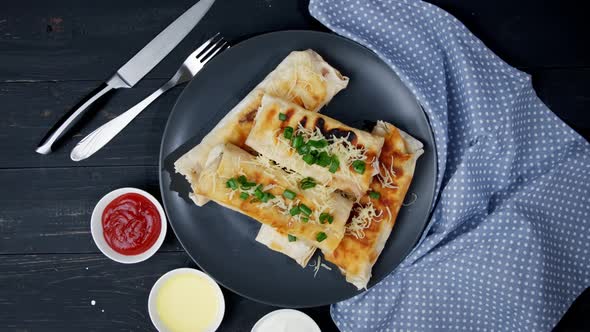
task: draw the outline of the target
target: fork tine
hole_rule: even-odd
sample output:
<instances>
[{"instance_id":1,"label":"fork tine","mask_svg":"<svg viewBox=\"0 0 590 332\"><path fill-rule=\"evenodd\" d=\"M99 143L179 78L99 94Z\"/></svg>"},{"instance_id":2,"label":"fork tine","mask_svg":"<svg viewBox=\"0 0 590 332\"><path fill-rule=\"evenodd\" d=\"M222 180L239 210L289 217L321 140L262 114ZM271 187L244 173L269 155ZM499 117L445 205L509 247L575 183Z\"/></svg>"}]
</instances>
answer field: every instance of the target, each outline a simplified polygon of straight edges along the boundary
<instances>
[{"instance_id":1,"label":"fork tine","mask_svg":"<svg viewBox=\"0 0 590 332\"><path fill-rule=\"evenodd\" d=\"M227 45L228 44L227 41L224 41L220 46L205 58L200 61L204 64L208 62L211 59L218 53L224 49Z\"/></svg>"},{"instance_id":2,"label":"fork tine","mask_svg":"<svg viewBox=\"0 0 590 332\"><path fill-rule=\"evenodd\" d=\"M191 55L192 56L197 56L201 54L211 43L214 39L218 37L221 34L218 32L198 47Z\"/></svg>"},{"instance_id":3,"label":"fork tine","mask_svg":"<svg viewBox=\"0 0 590 332\"><path fill-rule=\"evenodd\" d=\"M202 62L205 58L207 58L224 40L222 36L220 39L216 41L209 47L207 49L197 56L197 59Z\"/></svg>"}]
</instances>

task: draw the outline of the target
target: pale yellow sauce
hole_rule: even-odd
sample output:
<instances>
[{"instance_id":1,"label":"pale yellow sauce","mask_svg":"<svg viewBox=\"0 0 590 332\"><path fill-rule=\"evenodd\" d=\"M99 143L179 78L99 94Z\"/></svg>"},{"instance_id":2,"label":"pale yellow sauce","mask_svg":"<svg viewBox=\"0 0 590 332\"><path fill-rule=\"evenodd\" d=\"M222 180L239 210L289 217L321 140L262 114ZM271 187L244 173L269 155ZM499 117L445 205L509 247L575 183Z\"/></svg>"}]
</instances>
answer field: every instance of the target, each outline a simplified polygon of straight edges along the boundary
<instances>
[{"instance_id":1,"label":"pale yellow sauce","mask_svg":"<svg viewBox=\"0 0 590 332\"><path fill-rule=\"evenodd\" d=\"M156 310L159 317L162 322L170 332L190 332L205 331L210 328L214 324L219 313L219 304L218 291L212 283L203 277L190 273L179 273L168 278L161 287L156 296Z\"/></svg>"}]
</instances>

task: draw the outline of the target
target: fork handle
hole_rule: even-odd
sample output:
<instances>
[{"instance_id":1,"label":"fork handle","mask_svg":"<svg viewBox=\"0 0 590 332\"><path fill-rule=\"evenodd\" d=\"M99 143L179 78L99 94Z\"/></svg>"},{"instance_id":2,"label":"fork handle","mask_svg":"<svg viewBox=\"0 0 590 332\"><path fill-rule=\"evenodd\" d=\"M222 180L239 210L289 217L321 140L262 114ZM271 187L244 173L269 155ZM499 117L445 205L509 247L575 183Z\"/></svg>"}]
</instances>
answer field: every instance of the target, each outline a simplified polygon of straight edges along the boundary
<instances>
[{"instance_id":1,"label":"fork handle","mask_svg":"<svg viewBox=\"0 0 590 332\"><path fill-rule=\"evenodd\" d=\"M71 152L70 157L73 161L80 161L89 157L106 145L109 142L131 122L136 117L155 100L166 91L175 86L178 81L171 80L140 102L125 112L101 126L88 135L77 144Z\"/></svg>"}]
</instances>

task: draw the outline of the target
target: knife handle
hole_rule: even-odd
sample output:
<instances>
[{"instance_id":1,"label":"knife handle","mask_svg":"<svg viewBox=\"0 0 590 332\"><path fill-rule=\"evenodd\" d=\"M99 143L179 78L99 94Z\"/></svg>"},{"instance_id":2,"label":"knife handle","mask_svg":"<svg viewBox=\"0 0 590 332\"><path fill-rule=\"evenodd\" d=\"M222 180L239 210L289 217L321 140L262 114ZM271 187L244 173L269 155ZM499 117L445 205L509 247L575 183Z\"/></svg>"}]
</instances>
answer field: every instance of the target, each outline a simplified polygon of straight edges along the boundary
<instances>
[{"instance_id":1,"label":"knife handle","mask_svg":"<svg viewBox=\"0 0 590 332\"><path fill-rule=\"evenodd\" d=\"M113 87L103 82L101 85L80 101L53 126L39 144L36 150L37 153L44 154L48 154L52 152L52 145L68 131L69 131L81 116L87 111L88 107L113 89Z\"/></svg>"}]
</instances>

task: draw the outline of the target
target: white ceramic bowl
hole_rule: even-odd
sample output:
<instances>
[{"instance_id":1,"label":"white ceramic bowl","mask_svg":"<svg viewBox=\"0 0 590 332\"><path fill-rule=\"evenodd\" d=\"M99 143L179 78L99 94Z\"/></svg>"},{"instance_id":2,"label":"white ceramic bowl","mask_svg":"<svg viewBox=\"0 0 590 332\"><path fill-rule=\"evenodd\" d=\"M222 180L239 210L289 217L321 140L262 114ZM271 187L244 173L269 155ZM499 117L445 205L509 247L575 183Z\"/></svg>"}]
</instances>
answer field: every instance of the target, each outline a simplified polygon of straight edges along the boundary
<instances>
[{"instance_id":1,"label":"white ceramic bowl","mask_svg":"<svg viewBox=\"0 0 590 332\"><path fill-rule=\"evenodd\" d=\"M269 321L280 322L291 325L293 331L297 328L302 331L309 332L321 332L320 328L314 320L306 314L300 311L292 309L280 309L271 312L259 319L250 332L272 331L269 325ZM272 327L276 330L281 329L274 326Z\"/></svg>"},{"instance_id":2,"label":"white ceramic bowl","mask_svg":"<svg viewBox=\"0 0 590 332\"><path fill-rule=\"evenodd\" d=\"M169 332L169 331L159 317L156 308L156 295L166 280L177 274L184 273L189 273L204 277L209 282L213 285L216 290L219 302L218 316L210 327L206 332L215 332L220 325L224 316L225 310L225 302L223 294L218 284L208 275L198 270L190 268L177 268L179 269L171 270L159 278L151 289L148 300L148 309L149 315L153 324L159 332Z\"/></svg>"},{"instance_id":3,"label":"white ceramic bowl","mask_svg":"<svg viewBox=\"0 0 590 332\"><path fill-rule=\"evenodd\" d=\"M145 260L152 256L160 247L164 240L167 230L167 221L165 213L160 203L150 194L142 190L135 188L120 188L107 194L96 204L91 217L91 232L94 242L103 254L109 258L120 263L128 264L137 263ZM102 223L102 214L107 205L116 198L124 194L135 193L143 196L152 202L156 207L160 216L161 224L160 233L158 238L154 244L146 251L137 255L124 255L117 252L110 247L104 238Z\"/></svg>"}]
</instances>

